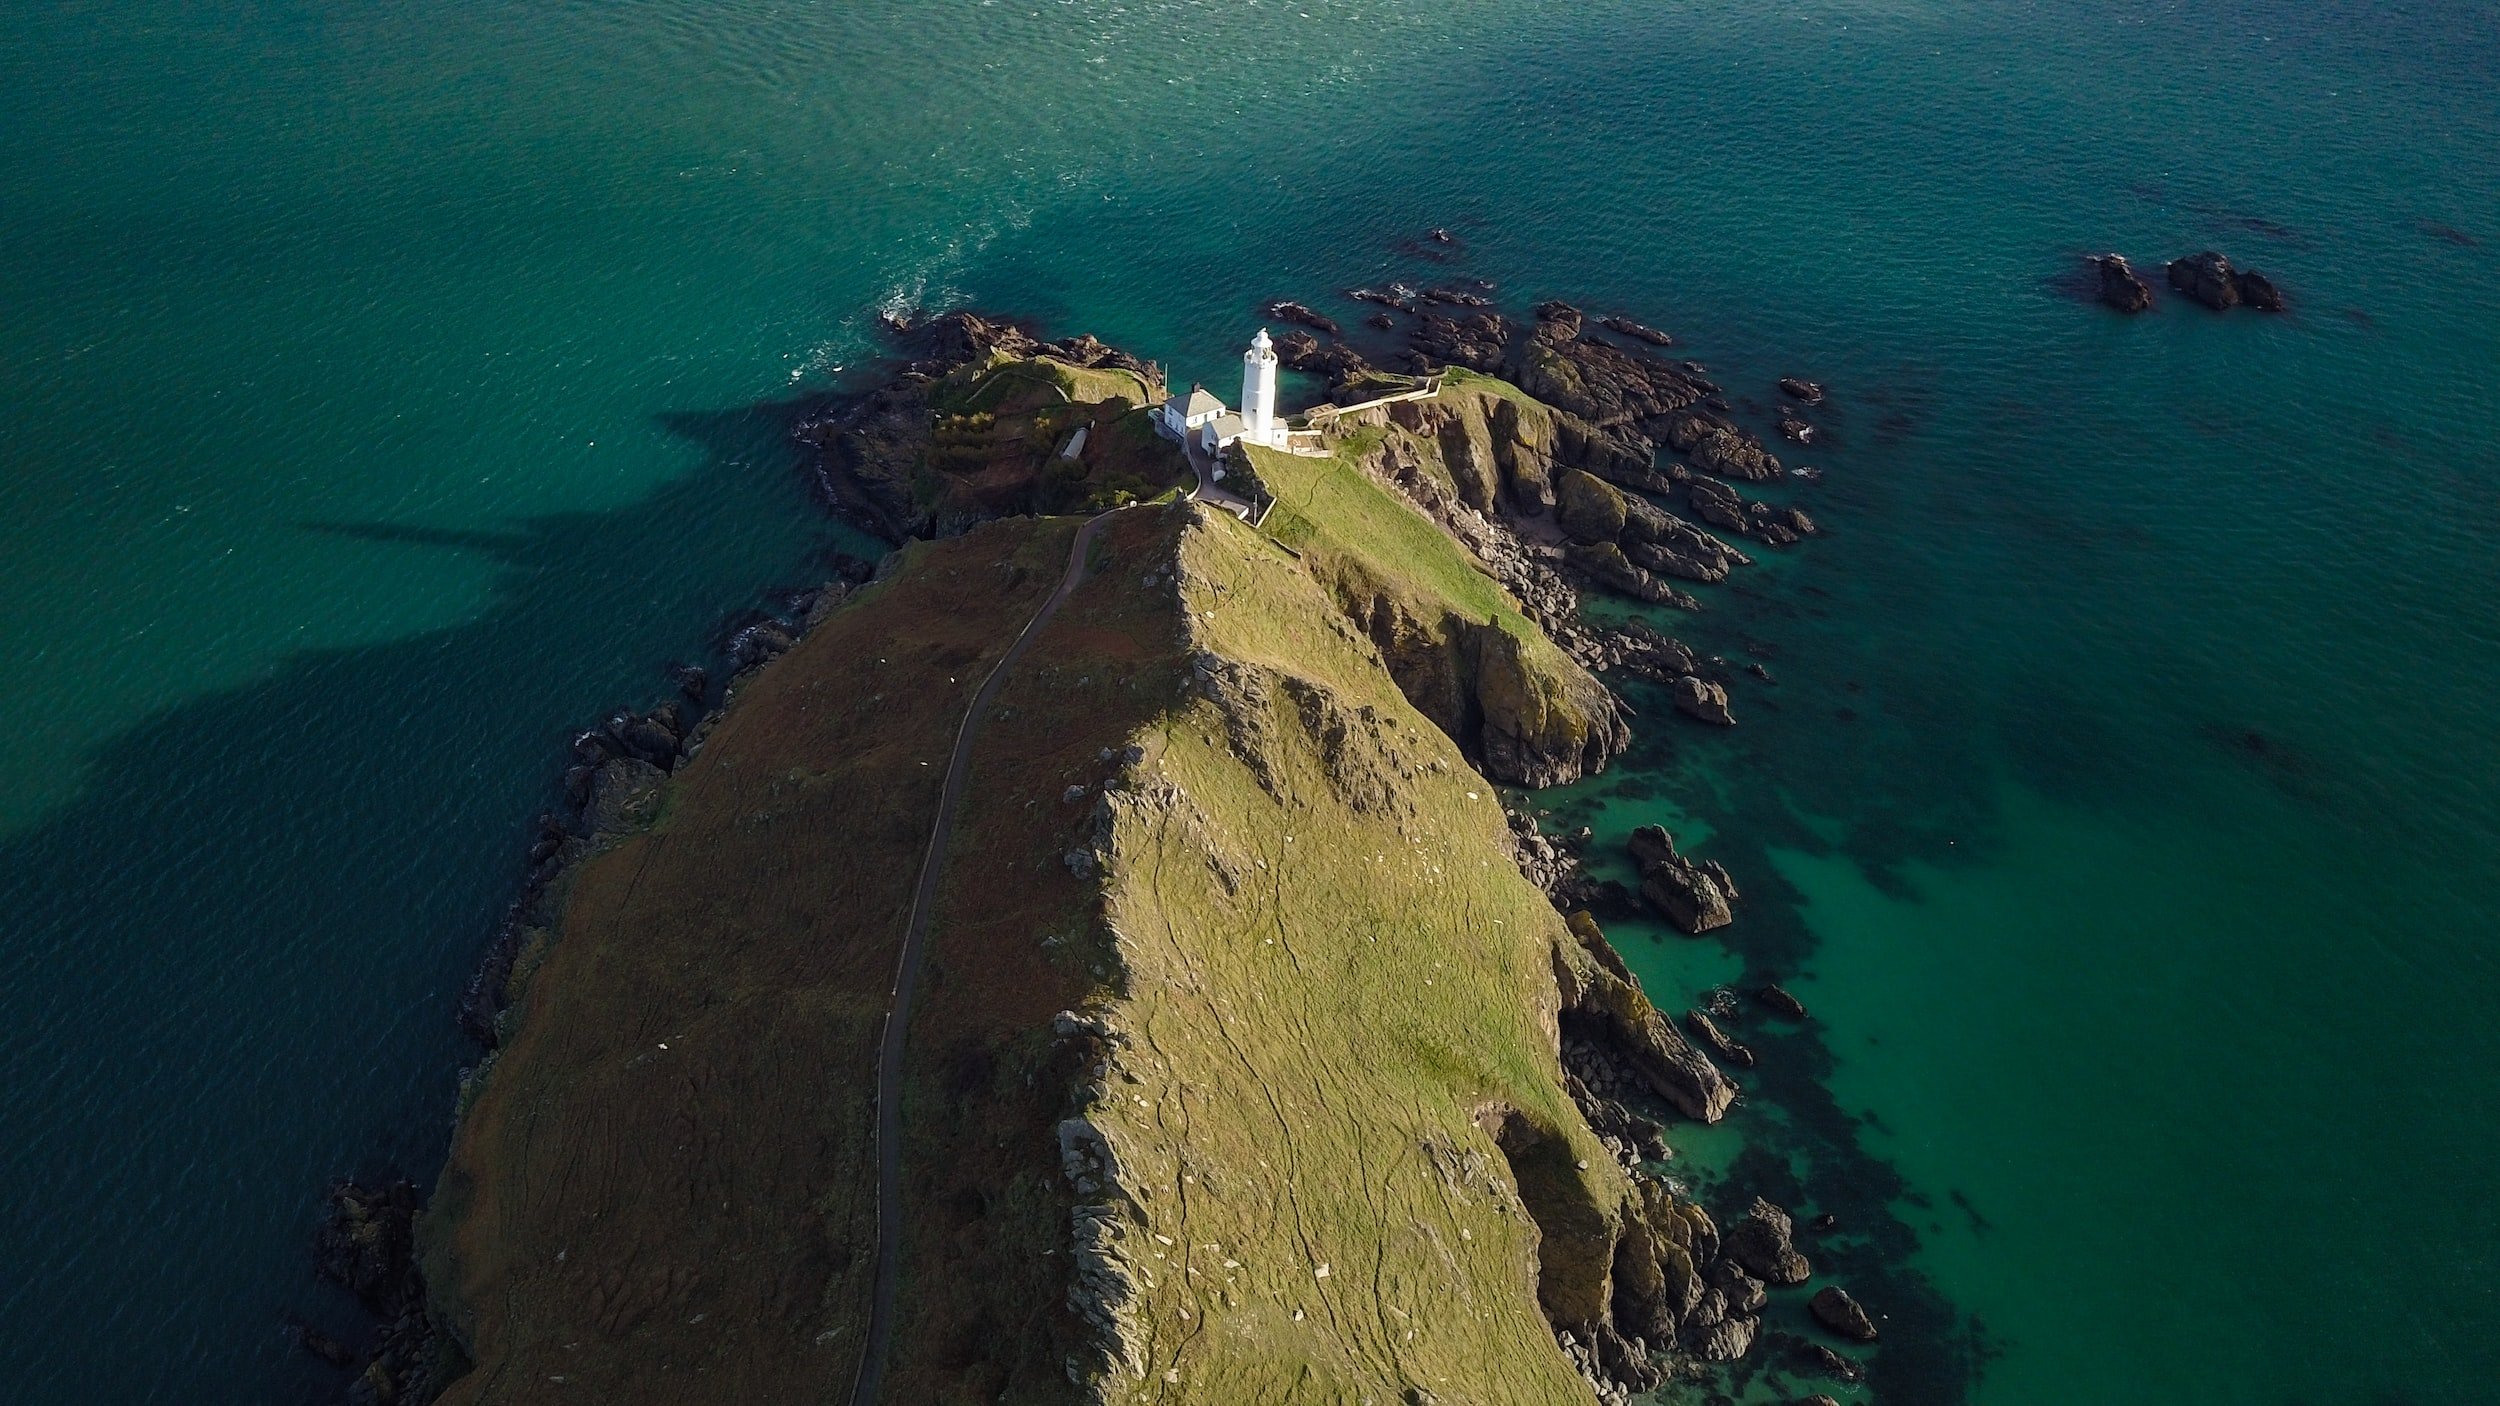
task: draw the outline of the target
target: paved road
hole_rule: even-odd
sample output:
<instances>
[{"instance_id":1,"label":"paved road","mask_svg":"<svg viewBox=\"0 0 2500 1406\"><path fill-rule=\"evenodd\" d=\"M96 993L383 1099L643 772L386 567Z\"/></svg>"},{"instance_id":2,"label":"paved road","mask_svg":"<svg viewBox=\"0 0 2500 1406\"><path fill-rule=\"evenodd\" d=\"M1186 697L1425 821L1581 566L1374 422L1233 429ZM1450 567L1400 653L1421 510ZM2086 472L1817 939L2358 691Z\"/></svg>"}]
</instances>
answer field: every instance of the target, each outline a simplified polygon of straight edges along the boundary
<instances>
[{"instance_id":1,"label":"paved road","mask_svg":"<svg viewBox=\"0 0 2500 1406\"><path fill-rule=\"evenodd\" d=\"M1222 486L1214 477L1215 465L1211 454L1193 437L1183 441L1184 452L1196 475L1196 488L1192 496L1198 500L1221 508L1247 520L1253 515L1253 509L1248 500Z\"/></svg>"},{"instance_id":2,"label":"paved road","mask_svg":"<svg viewBox=\"0 0 2500 1406\"><path fill-rule=\"evenodd\" d=\"M889 1356L898 1283L901 1224L901 1080L910 1005L925 956L925 936L979 726L1011 669L1084 577L1086 555L1099 530L1117 513L1116 509L1087 521L1076 534L1061 582L984 681L963 718L947 768L933 826L903 940L880 1049L876 1087L877 1237L874 1284L864 1348L850 1398L852 1406L876 1406Z\"/></svg>"}]
</instances>

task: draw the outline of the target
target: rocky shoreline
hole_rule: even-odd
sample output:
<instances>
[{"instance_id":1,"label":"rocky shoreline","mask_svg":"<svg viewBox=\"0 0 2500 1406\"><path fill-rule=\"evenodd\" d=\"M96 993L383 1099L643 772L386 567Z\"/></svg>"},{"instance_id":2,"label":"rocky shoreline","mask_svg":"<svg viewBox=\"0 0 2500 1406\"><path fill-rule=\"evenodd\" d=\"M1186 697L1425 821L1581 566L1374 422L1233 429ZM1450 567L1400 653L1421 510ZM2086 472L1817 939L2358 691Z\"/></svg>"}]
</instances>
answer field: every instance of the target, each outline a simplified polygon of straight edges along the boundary
<instances>
[{"instance_id":1,"label":"rocky shoreline","mask_svg":"<svg viewBox=\"0 0 2500 1406\"><path fill-rule=\"evenodd\" d=\"M1371 398L1385 382L1458 368L1507 378L1535 402L1502 400L1482 416L1423 400L1354 412L1347 423L1388 425L1440 444L1449 479L1388 459L1363 465L1462 543L1559 647L1589 671L1656 685L1688 721L1733 727L1732 669L1637 621L1596 626L1581 615L1586 590L1692 611L1701 603L1671 581L1716 585L1754 561L1730 539L1785 550L1820 530L1802 510L1752 500L1736 487L1818 476L1782 465L1697 363L1665 360L1670 334L1615 314L1592 319L1565 303L1541 303L1524 323L1503 317L1484 290L1453 286L1353 295L1382 309L1366 322L1376 332L1405 326L1406 346L1386 374L1341 340L1341 325L1301 303L1277 302L1268 311L1300 328L1279 341L1289 364L1323 377L1340 405ZM1770 1287L1800 1284L1812 1274L1786 1211L1760 1198L1723 1234L1699 1206L1667 1194L1653 1167L1672 1155L1662 1121L1645 1111L1715 1123L1736 1103L1737 1089L1712 1060L1749 1069L1756 1055L1719 1025L1729 1012L1692 1009L1679 1026L1648 1004L1588 910L1646 907L1696 936L1731 922L1738 884L1721 866L1685 858L1656 826L1632 837L1639 898L1585 873L1586 832L1557 842L1514 809L1515 860L1570 918L1583 951L1564 976L1562 1057L1573 1102L1646 1192L1617 1249L1615 1300L1558 1328L1558 1341L1602 1401L1624 1401L1677 1375L1745 1357L1761 1339L1788 1342L1780 1369L1850 1383L1866 1369L1830 1347L1762 1328ZM536 822L523 883L463 1000L459 1019L484 1050L462 1093L488 1074L508 1029L510 993L549 941L569 873L588 855L646 822L671 771L696 752L745 677L788 649L876 569L847 558L823 587L790 595L726 631L727 686L691 665L672 670L678 694L640 710L621 710L576 736L562 781L564 805ZM977 507L931 508L914 497L911 474L930 413L928 388L952 368L999 350L1145 373L1145 364L1086 336L1048 343L1001 320L956 314L892 329L905 359L888 382L798 426L829 506L891 542L956 534L981 519ZM421 1401L459 1368L454 1347L428 1327L413 1225L421 1199L409 1185L340 1184L319 1247L322 1274L355 1294L383 1326L366 1352L302 1329L305 1348L356 1373L349 1400ZM1491 779L1531 787L1578 779L1623 749L1619 698L1613 735L1583 757L1554 756L1507 734L1455 735ZM1827 1285L1813 1300L1810 1317L1846 1342L1873 1341L1873 1323L1844 1289ZM1791 377L1780 380L1782 436L1810 445L1823 387ZM1804 1008L1774 984L1760 998L1776 1019L1803 1020Z\"/></svg>"}]
</instances>

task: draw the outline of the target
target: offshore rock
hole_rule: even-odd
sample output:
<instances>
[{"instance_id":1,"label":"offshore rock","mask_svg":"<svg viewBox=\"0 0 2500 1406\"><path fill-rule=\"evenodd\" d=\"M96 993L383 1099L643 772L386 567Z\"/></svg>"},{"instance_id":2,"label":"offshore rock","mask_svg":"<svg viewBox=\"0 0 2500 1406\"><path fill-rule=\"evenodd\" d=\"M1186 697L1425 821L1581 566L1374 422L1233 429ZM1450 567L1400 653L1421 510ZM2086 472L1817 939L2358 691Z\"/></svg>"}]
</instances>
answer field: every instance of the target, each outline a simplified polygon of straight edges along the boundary
<instances>
[{"instance_id":1,"label":"offshore rock","mask_svg":"<svg viewBox=\"0 0 2500 1406\"><path fill-rule=\"evenodd\" d=\"M1794 377L1781 377L1776 385L1783 394L1809 406L1821 404L1825 396L1824 388L1818 383Z\"/></svg>"},{"instance_id":2,"label":"offshore rock","mask_svg":"<svg viewBox=\"0 0 2500 1406\"><path fill-rule=\"evenodd\" d=\"M2228 260L2218 252L2209 250L2170 261L2166 270L2169 283L2176 290L2218 312L2238 305L2240 298L2239 288Z\"/></svg>"},{"instance_id":3,"label":"offshore rock","mask_svg":"<svg viewBox=\"0 0 2500 1406\"><path fill-rule=\"evenodd\" d=\"M1621 335L1658 347L1674 346L1674 338L1664 331L1619 315L1603 317L1599 321L1600 326Z\"/></svg>"},{"instance_id":4,"label":"offshore rock","mask_svg":"<svg viewBox=\"0 0 2500 1406\"><path fill-rule=\"evenodd\" d=\"M1535 327L1514 345L1504 374L1532 397L1597 426L1645 422L1671 414L1717 392L1710 383L1661 358L1582 338L1583 316L1568 304L1550 302L1537 306Z\"/></svg>"},{"instance_id":5,"label":"offshore rock","mask_svg":"<svg viewBox=\"0 0 2500 1406\"><path fill-rule=\"evenodd\" d=\"M1342 336L1342 328L1337 322L1301 303L1284 300L1275 300L1263 305L1262 315L1281 321L1308 327L1333 337Z\"/></svg>"},{"instance_id":6,"label":"offshore rock","mask_svg":"<svg viewBox=\"0 0 2500 1406\"><path fill-rule=\"evenodd\" d=\"M1703 722L1718 726L1734 726L1736 721L1729 710L1729 696L1724 686L1693 675L1687 675L1677 681L1672 690L1672 700L1678 711Z\"/></svg>"},{"instance_id":7,"label":"offshore rock","mask_svg":"<svg viewBox=\"0 0 2500 1406\"><path fill-rule=\"evenodd\" d=\"M1687 1009L1684 1023L1697 1039L1717 1057L1740 1068L1752 1068L1756 1063L1756 1058L1750 1048L1728 1036L1708 1014L1698 1009Z\"/></svg>"},{"instance_id":8,"label":"offshore rock","mask_svg":"<svg viewBox=\"0 0 2500 1406\"><path fill-rule=\"evenodd\" d=\"M1496 313L1484 312L1460 320L1427 311L1420 314L1408 337L1409 361L1419 373L1454 365L1490 374L1500 372L1513 331L1511 324Z\"/></svg>"},{"instance_id":9,"label":"offshore rock","mask_svg":"<svg viewBox=\"0 0 2500 1406\"><path fill-rule=\"evenodd\" d=\"M1721 885L1722 870L1697 864L1677 853L1670 833L1656 824L1635 829L1627 847L1642 873L1641 895L1650 906L1688 935L1697 935L1731 923L1733 894Z\"/></svg>"},{"instance_id":10,"label":"offshore rock","mask_svg":"<svg viewBox=\"0 0 2500 1406\"><path fill-rule=\"evenodd\" d=\"M1782 986L1775 983L1763 986L1756 992L1757 1000L1777 1014L1792 1020L1802 1020L1807 1018L1808 1010L1800 1000Z\"/></svg>"},{"instance_id":11,"label":"offshore rock","mask_svg":"<svg viewBox=\"0 0 2500 1406\"><path fill-rule=\"evenodd\" d=\"M1790 1285L1801 1283L1811 1276L1811 1264L1793 1245L1793 1222L1782 1208L1756 1197L1747 1215L1726 1231L1723 1253L1727 1259L1769 1284Z\"/></svg>"},{"instance_id":12,"label":"offshore rock","mask_svg":"<svg viewBox=\"0 0 2500 1406\"><path fill-rule=\"evenodd\" d=\"M2264 274L2251 270L2239 270L2234 277L2234 285L2244 306L2263 312L2284 312L2287 306L2284 296L2276 285Z\"/></svg>"},{"instance_id":13,"label":"offshore rock","mask_svg":"<svg viewBox=\"0 0 2500 1406\"><path fill-rule=\"evenodd\" d=\"M1837 1286L1827 1286L1815 1294L1809 1304L1810 1313L1826 1328L1838 1335L1860 1343L1870 1343L1879 1339L1878 1329L1863 1307L1843 1289Z\"/></svg>"},{"instance_id":14,"label":"offshore rock","mask_svg":"<svg viewBox=\"0 0 2500 1406\"><path fill-rule=\"evenodd\" d=\"M2095 268L2098 280L2098 300L2124 313L2135 314L2150 310L2154 300L2152 287L2121 255L2113 253L2093 257L2088 260Z\"/></svg>"}]
</instances>

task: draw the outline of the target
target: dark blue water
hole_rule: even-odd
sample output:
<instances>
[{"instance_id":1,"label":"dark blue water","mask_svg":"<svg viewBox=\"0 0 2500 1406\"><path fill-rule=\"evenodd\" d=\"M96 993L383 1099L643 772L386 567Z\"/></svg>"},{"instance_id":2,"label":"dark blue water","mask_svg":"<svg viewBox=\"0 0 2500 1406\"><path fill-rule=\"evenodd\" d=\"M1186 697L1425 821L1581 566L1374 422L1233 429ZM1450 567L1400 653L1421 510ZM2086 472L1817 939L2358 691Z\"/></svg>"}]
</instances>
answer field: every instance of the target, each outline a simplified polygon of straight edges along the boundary
<instances>
[{"instance_id":1,"label":"dark blue water","mask_svg":"<svg viewBox=\"0 0 2500 1406\"><path fill-rule=\"evenodd\" d=\"M0 446L15 510L0 517L0 1004L13 1038L0 1068L0 1395L29 1400L295 1400L325 1378L286 1355L281 1314L350 1321L309 1279L304 1245L328 1177L438 1158L460 1050L451 1008L508 892L568 726L662 689L657 668L829 546L765 403L840 385L880 304L1008 306L1218 380L1263 300L1414 272L1398 241L1445 224L1511 300L1568 295L1673 328L1743 398L1796 371L1834 387L1824 481L1793 491L1833 533L1721 590L1680 631L1730 652L1763 643L1780 684L1743 689L1732 737L1649 723L1637 774L1591 788L1609 833L1655 817L1747 879L1745 918L1718 943L1623 936L1663 1001L1747 970L1792 978L1818 1014L1813 1039L1773 1040L1744 1118L1688 1153L1701 1169L1778 1153L1809 1192L1845 1199L1914 1291L1945 1307L1980 1401L2470 1399L2500 1366L2490 1183L2500 776L2487 699L2499 681L2500 18L2470 6L2052 5L1256 4L395 5L14 7L0 51L0 129L25 156L0 172ZM2295 313L2215 317L2176 301L2132 323L2067 300L2058 284L2087 247L2154 260L2211 245L2280 279Z\"/></svg>"}]
</instances>

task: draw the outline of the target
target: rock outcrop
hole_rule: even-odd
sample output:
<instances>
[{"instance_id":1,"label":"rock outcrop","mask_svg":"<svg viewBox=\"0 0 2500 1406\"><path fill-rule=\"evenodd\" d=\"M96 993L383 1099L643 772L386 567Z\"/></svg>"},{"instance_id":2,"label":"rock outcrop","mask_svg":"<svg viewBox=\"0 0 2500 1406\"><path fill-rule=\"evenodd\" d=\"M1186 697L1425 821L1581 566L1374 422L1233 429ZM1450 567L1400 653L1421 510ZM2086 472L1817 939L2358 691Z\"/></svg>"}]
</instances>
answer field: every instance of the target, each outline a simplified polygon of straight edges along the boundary
<instances>
[{"instance_id":1,"label":"rock outcrop","mask_svg":"<svg viewBox=\"0 0 2500 1406\"><path fill-rule=\"evenodd\" d=\"M1557 950L1556 975L1562 994L1562 1015L1566 1033L1581 1032L1623 1058L1654 1092L1687 1116L1708 1124L1720 1120L1734 1100L1736 1087L1702 1052L1689 1043L1643 994L1593 919L1584 912L1570 915L1569 928L1579 942L1576 951Z\"/></svg>"},{"instance_id":2,"label":"rock outcrop","mask_svg":"<svg viewBox=\"0 0 2500 1406\"><path fill-rule=\"evenodd\" d=\"M1714 862L1695 863L1678 853L1670 834L1658 825L1636 828L1627 847L1642 875L1641 896L1652 908L1687 934L1698 935L1732 922L1731 904L1740 896L1726 869Z\"/></svg>"},{"instance_id":3,"label":"rock outcrop","mask_svg":"<svg viewBox=\"0 0 2500 1406\"><path fill-rule=\"evenodd\" d=\"M1726 1231L1724 1253L1729 1260L1767 1284L1787 1286L1802 1283L1812 1275L1810 1263L1793 1245L1793 1223L1785 1211L1766 1200L1756 1197L1747 1215Z\"/></svg>"},{"instance_id":4,"label":"rock outcrop","mask_svg":"<svg viewBox=\"0 0 2500 1406\"><path fill-rule=\"evenodd\" d=\"M2208 250L2171 261L2166 270L2172 287L2217 312L2243 305L2260 311L2279 312L2286 310L2284 295L2269 277L2252 270L2236 270L2224 255Z\"/></svg>"}]
</instances>

